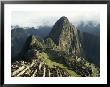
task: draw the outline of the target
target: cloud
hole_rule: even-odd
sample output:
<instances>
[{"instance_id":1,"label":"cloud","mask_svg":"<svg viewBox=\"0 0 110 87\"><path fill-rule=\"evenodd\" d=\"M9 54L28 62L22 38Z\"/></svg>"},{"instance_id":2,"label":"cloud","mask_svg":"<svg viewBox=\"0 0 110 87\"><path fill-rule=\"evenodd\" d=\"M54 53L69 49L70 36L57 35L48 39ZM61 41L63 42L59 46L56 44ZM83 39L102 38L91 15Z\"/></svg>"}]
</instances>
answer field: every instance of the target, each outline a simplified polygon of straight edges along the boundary
<instances>
[{"instance_id":1,"label":"cloud","mask_svg":"<svg viewBox=\"0 0 110 87\"><path fill-rule=\"evenodd\" d=\"M31 10L33 11L29 10L28 12L28 10L14 11L12 13L12 25L19 25L25 27L29 26L32 27L36 27L42 25L46 25L50 26L54 25L54 24L60 17L65 16L74 24L75 23L77 23L83 20L84 21L92 20L95 21L99 22L100 20L100 15L99 8L96 8L96 6L91 6L91 5L87 7L88 6L82 6L82 8L79 4L80 7L76 6L77 7L79 8L74 8L76 7L72 5L73 6L69 5L56 5L58 6L52 5L39 5L37 6L36 10L35 11ZM39 9L37 9L37 8L41 8ZM83 9L80 9L81 8Z\"/></svg>"}]
</instances>

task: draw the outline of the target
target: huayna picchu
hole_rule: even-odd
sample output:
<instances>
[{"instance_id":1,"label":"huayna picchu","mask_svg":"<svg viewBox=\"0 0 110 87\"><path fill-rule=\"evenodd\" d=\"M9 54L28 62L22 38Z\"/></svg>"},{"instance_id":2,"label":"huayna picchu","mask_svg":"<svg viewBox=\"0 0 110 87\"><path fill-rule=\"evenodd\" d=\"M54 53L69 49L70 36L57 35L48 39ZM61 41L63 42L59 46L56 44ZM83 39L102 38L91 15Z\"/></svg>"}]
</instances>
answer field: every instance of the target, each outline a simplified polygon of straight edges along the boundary
<instances>
[{"instance_id":1,"label":"huayna picchu","mask_svg":"<svg viewBox=\"0 0 110 87\"><path fill-rule=\"evenodd\" d=\"M28 37L20 53L16 56L16 60L12 62L11 69L11 76L14 77L99 77L100 75L100 68L88 60L88 57L87 59L83 50L83 47L80 40L79 36L78 31L75 26L70 23L67 17L63 16L55 23L55 24L47 37L46 36L43 40L39 40L37 36L32 35Z\"/></svg>"}]
</instances>

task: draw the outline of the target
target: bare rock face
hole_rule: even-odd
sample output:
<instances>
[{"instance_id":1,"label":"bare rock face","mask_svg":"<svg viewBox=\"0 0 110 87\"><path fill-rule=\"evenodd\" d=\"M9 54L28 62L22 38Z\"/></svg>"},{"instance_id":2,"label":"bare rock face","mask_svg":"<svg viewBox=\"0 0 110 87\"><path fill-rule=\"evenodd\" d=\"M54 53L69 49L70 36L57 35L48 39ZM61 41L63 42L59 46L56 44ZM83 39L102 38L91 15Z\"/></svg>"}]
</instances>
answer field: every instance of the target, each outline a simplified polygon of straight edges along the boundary
<instances>
[{"instance_id":1,"label":"bare rock face","mask_svg":"<svg viewBox=\"0 0 110 87\"><path fill-rule=\"evenodd\" d=\"M53 41L58 45L60 50L62 51L66 51L68 53L80 54L81 50L81 43L80 43L78 35L77 30L74 25L72 25L69 21L67 17L64 16L62 17L57 21L53 27L52 31L50 32L49 37L52 38Z\"/></svg>"}]
</instances>

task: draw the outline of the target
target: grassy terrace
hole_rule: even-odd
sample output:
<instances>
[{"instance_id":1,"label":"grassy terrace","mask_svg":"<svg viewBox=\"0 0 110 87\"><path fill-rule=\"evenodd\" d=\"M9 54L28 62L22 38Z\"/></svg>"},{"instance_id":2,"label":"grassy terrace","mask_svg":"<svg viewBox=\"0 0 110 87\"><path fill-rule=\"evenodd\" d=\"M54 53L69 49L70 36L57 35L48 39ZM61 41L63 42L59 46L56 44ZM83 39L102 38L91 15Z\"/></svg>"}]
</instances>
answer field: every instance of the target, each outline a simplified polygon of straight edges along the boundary
<instances>
[{"instance_id":1,"label":"grassy terrace","mask_svg":"<svg viewBox=\"0 0 110 87\"><path fill-rule=\"evenodd\" d=\"M54 61L56 60L55 58L52 57L52 56L46 53L43 52L42 53L39 53L39 55L38 58L40 58L41 60L45 61L45 63L51 68L53 68L55 64L55 66L58 66L64 69L73 77L80 77L80 75L78 75L76 72L71 69L72 69L64 65L61 60L57 60L57 61L59 61L59 62ZM60 63L59 63L60 62Z\"/></svg>"}]
</instances>

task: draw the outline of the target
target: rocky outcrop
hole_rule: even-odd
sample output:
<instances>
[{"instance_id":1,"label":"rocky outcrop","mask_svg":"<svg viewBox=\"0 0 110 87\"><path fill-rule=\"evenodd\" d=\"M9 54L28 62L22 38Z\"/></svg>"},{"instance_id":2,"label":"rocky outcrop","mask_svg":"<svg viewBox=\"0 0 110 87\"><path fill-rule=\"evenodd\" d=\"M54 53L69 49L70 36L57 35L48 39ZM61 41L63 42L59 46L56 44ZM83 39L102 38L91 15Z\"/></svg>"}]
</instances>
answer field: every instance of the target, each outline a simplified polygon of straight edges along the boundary
<instances>
[{"instance_id":1,"label":"rocky outcrop","mask_svg":"<svg viewBox=\"0 0 110 87\"><path fill-rule=\"evenodd\" d=\"M57 21L53 27L52 31L50 32L49 37L53 39L52 40L57 44L55 45L60 46L58 48L62 51L66 51L67 53L71 53L80 55L81 51L81 43L80 43L77 30L74 25L72 25L69 21L67 17L64 16L62 17Z\"/></svg>"},{"instance_id":2,"label":"rocky outcrop","mask_svg":"<svg viewBox=\"0 0 110 87\"><path fill-rule=\"evenodd\" d=\"M22 50L19 55L19 60L21 57L23 61L23 59L29 60L36 55L36 52L38 52L42 50L43 48L43 46L41 42L39 41L38 40L34 35L32 35L28 37L22 49Z\"/></svg>"}]
</instances>

